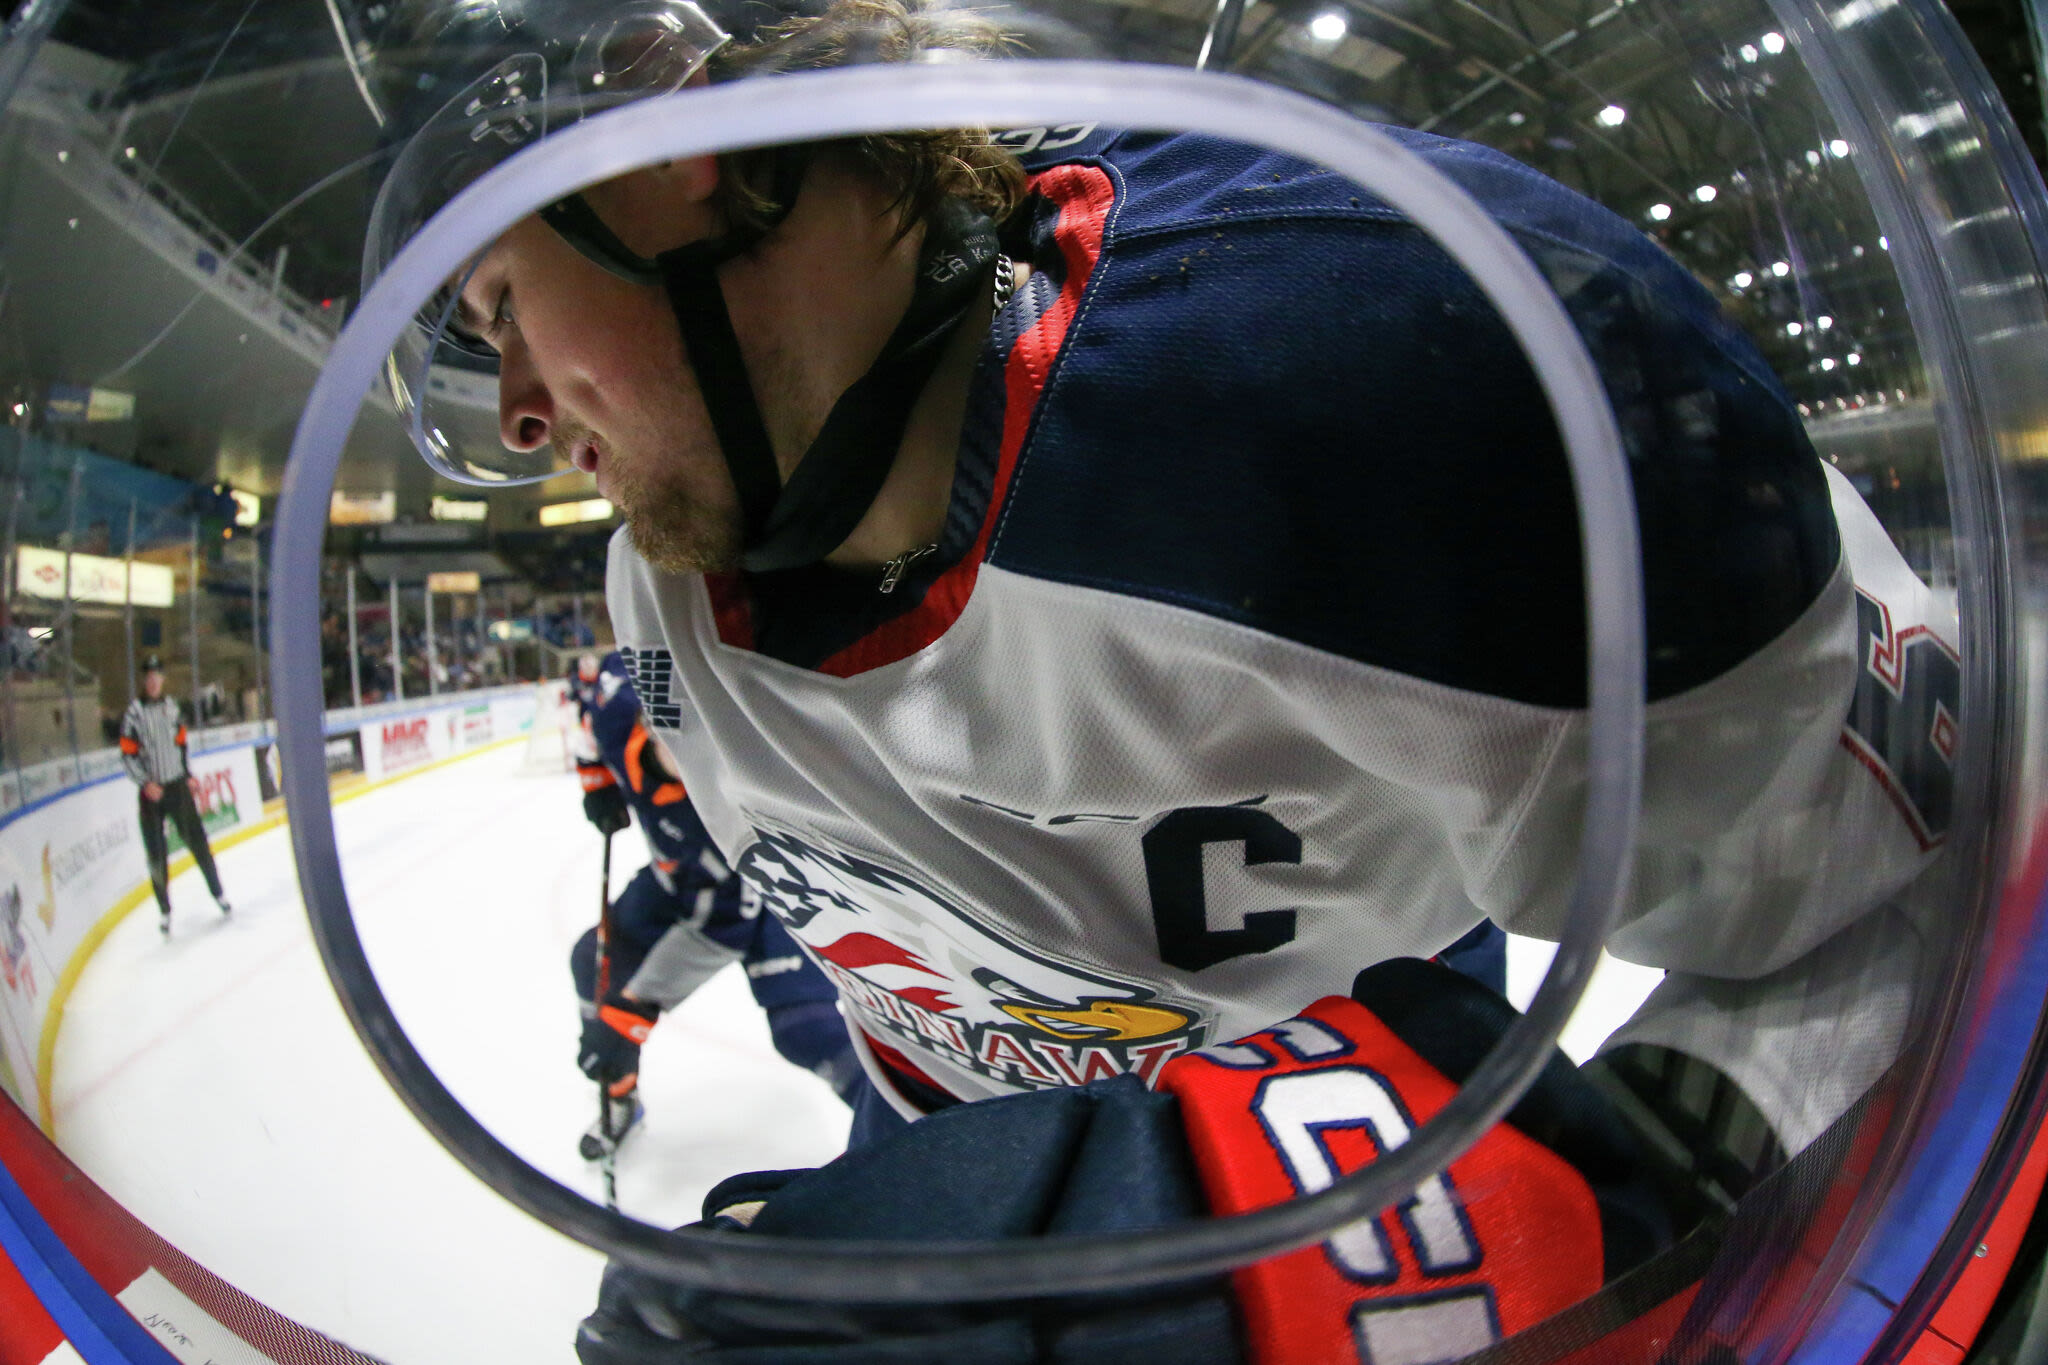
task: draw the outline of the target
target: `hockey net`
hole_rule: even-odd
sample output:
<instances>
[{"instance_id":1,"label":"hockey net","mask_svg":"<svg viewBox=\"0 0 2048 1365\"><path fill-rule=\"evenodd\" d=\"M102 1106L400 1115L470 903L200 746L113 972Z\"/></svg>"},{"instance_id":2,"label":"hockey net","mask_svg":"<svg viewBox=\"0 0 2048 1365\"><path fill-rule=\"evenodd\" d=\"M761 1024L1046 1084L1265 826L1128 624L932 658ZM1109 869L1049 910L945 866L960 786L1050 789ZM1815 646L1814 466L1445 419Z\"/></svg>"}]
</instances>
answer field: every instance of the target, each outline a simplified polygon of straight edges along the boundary
<instances>
[{"instance_id":1,"label":"hockey net","mask_svg":"<svg viewBox=\"0 0 2048 1365\"><path fill-rule=\"evenodd\" d=\"M575 708L565 683L559 679L551 679L535 685L535 709L521 766L521 772L537 774L570 772L574 768L572 740L577 724Z\"/></svg>"}]
</instances>

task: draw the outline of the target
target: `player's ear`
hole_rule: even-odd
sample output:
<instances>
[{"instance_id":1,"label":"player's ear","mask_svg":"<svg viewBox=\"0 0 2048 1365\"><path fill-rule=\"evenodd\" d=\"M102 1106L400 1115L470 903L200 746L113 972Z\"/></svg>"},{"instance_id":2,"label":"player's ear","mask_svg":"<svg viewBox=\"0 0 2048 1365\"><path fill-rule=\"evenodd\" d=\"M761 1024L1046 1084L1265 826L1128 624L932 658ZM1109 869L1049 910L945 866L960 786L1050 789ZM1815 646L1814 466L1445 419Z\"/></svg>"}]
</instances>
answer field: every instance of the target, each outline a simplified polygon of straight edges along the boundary
<instances>
[{"instance_id":1,"label":"player's ear","mask_svg":"<svg viewBox=\"0 0 2048 1365\"><path fill-rule=\"evenodd\" d=\"M719 184L721 173L716 155L672 159L588 187L582 195L594 211L631 251L650 258L693 239L710 235L717 227L716 213L710 201Z\"/></svg>"},{"instance_id":2,"label":"player's ear","mask_svg":"<svg viewBox=\"0 0 2048 1365\"><path fill-rule=\"evenodd\" d=\"M672 160L652 169L670 180L672 192L681 196L686 202L701 204L708 200L717 188L721 176L717 157L713 154Z\"/></svg>"}]
</instances>

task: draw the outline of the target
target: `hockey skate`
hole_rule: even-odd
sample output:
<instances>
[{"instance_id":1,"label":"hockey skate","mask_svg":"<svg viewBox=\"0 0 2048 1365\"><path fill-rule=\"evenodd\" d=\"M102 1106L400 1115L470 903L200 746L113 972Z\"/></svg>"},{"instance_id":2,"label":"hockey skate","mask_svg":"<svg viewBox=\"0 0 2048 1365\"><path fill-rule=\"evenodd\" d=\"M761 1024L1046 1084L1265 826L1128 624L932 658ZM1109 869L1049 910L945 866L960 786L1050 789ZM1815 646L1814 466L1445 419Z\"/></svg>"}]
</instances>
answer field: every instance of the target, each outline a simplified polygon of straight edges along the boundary
<instances>
[{"instance_id":1,"label":"hockey skate","mask_svg":"<svg viewBox=\"0 0 2048 1365\"><path fill-rule=\"evenodd\" d=\"M608 1101L606 1114L588 1128L579 1142L579 1152L586 1161L599 1161L612 1154L637 1127L644 1115L644 1107L636 1090L629 1095Z\"/></svg>"},{"instance_id":2,"label":"hockey skate","mask_svg":"<svg viewBox=\"0 0 2048 1365\"><path fill-rule=\"evenodd\" d=\"M167 909L160 912L159 928L162 939L168 941L171 936L171 917Z\"/></svg>"}]
</instances>

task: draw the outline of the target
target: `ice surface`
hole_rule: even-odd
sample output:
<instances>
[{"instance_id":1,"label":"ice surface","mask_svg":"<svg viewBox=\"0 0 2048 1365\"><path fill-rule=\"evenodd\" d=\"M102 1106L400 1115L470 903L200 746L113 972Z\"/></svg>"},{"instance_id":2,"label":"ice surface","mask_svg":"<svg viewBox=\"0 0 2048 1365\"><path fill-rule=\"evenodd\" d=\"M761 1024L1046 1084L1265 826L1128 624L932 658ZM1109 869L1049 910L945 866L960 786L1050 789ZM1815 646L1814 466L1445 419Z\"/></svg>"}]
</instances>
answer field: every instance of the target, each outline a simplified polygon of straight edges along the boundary
<instances>
[{"instance_id":1,"label":"ice surface","mask_svg":"<svg viewBox=\"0 0 2048 1365\"><path fill-rule=\"evenodd\" d=\"M138 1216L209 1269L289 1316L393 1364L572 1362L575 1324L594 1304L602 1258L523 1214L466 1172L412 1118L369 1061L340 1010L311 941L283 828L220 852L220 869L236 915L222 921L195 873L173 881L174 938L161 942L152 901L117 926L79 981L58 1039L53 1097L58 1141L82 1168ZM595 1112L594 1088L574 1066L578 1021L566 960L570 944L596 918L601 842L583 818L573 778L520 776L517 744L376 789L335 809L346 879L370 959L414 1041L457 1095L507 1143L555 1178L598 1198L601 1183L574 1146ZM779 1059L739 971L730 968L659 1024L642 1058L649 1117L618 1158L621 1207L664 1226L690 1221L710 1184L736 1171L818 1164L842 1148L849 1116L825 1085ZM646 858L632 831L614 840L613 882L620 887Z\"/></svg>"},{"instance_id":2,"label":"ice surface","mask_svg":"<svg viewBox=\"0 0 2048 1365\"><path fill-rule=\"evenodd\" d=\"M139 1217L214 1272L292 1317L394 1364L571 1362L574 1325L594 1304L601 1258L518 1211L458 1165L411 1117L368 1060L339 1008L310 939L283 828L221 851L220 868L237 913L223 921L193 872L173 882L174 938L160 941L151 902L119 924L80 979L58 1039L53 1090L58 1139L73 1159ZM596 919L602 843L581 816L578 787L568 775L522 776L517 744L374 789L335 808L346 879L368 954L409 1035L457 1096L513 1149L551 1176L597 1199L600 1180L574 1149L595 1111L594 1087L573 1066L578 1025L566 958L572 942ZM734 1172L818 1164L843 1146L848 1114L820 1081L781 1062L739 971L728 968L658 1026L642 1058L648 1118L618 1160L621 1206L665 1227L693 1220L709 1185ZM1566 1051L1583 1059L1635 1006L1661 974L1608 959L1566 1034ZM1518 938L1510 942L1510 996L1526 1004L1553 948ZM632 831L614 839L612 881L620 889L645 860L644 846Z\"/></svg>"}]
</instances>

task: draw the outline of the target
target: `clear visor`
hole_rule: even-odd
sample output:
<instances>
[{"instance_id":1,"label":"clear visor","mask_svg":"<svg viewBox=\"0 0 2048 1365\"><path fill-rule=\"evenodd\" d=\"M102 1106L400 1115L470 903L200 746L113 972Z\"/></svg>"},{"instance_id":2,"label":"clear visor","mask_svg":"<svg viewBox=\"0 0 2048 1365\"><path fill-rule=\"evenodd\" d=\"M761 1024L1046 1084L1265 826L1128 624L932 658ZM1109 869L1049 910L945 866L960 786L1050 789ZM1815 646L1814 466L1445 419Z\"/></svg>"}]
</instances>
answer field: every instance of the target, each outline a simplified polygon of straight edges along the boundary
<instances>
[{"instance_id":1,"label":"clear visor","mask_svg":"<svg viewBox=\"0 0 2048 1365\"><path fill-rule=\"evenodd\" d=\"M581 36L566 62L535 51L506 55L429 116L396 159L372 209L362 265L366 293L400 251L461 190L526 147L594 112L682 89L729 38L689 0L653 0L625 7L606 6L602 17L580 26ZM467 485L503 486L544 480L571 468L550 446L519 452L503 444L499 414L497 358L489 346L459 327L456 305L485 248L467 269L422 303L414 324L393 349L384 368L391 398L418 452L439 474Z\"/></svg>"}]
</instances>

